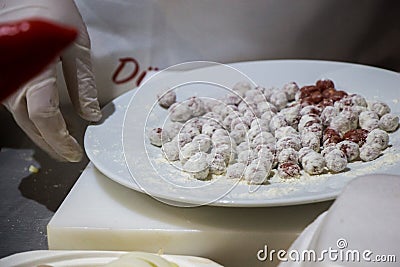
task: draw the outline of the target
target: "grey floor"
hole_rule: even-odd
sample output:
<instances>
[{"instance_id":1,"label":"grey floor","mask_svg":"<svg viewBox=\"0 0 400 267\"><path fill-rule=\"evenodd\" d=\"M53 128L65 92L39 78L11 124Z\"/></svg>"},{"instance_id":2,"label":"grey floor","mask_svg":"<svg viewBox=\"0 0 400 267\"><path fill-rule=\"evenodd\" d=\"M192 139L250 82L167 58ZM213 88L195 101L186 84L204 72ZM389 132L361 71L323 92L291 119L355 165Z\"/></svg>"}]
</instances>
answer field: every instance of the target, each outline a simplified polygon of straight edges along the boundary
<instances>
[{"instance_id":1,"label":"grey floor","mask_svg":"<svg viewBox=\"0 0 400 267\"><path fill-rule=\"evenodd\" d=\"M0 111L1 130L0 135L0 250L0 258L19 252L43 249L47 249L46 227L49 221L68 193L87 164L89 159L85 158L81 163L61 163L50 158L29 140L16 124L6 109L1 106ZM87 124L75 114L72 108L68 107L62 110L66 115L66 121L72 135L82 144L84 130ZM35 174L28 171L31 165L40 167L40 171Z\"/></svg>"}]
</instances>

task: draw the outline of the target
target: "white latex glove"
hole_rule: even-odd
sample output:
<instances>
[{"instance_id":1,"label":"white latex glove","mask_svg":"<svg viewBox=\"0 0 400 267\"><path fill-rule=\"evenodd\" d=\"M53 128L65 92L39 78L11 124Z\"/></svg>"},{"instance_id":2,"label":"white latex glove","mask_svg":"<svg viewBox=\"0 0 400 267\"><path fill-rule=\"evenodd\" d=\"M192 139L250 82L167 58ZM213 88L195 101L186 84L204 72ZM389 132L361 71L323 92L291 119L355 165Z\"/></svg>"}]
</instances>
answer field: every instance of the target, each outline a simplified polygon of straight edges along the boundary
<instances>
[{"instance_id":1,"label":"white latex glove","mask_svg":"<svg viewBox=\"0 0 400 267\"><path fill-rule=\"evenodd\" d=\"M76 6L72 0L55 1L51 0L0 0L0 23L10 22L32 18L41 18L76 28L79 32L79 36L75 41L62 55L58 60L38 76L26 84L15 93L7 99L3 103L13 115L17 123L35 143L53 157L60 160L75 162L80 161L83 154L82 149L78 143L69 133L59 107L59 97L56 85L56 64L61 60L65 79L70 97L74 107L81 117L90 121L97 121L101 119L101 115L91 66L90 49L90 42L86 27Z\"/></svg>"}]
</instances>

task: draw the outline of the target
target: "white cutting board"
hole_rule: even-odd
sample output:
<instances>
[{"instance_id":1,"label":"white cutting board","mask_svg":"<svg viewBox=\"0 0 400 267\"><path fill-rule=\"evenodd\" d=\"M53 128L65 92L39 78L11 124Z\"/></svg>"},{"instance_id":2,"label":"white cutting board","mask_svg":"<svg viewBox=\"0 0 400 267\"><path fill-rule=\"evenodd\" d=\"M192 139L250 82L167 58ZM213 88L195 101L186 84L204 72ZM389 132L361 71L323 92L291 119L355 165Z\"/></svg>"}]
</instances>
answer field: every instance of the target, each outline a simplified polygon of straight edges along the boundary
<instances>
[{"instance_id":1,"label":"white cutting board","mask_svg":"<svg viewBox=\"0 0 400 267\"><path fill-rule=\"evenodd\" d=\"M267 245L269 249L277 250L289 247L302 230L320 214L329 208L331 202L326 202L294 206L262 208L238 208L216 207L179 208L166 205L146 195L124 187L114 182L103 175L90 163L84 171L71 191L48 225L48 234L49 250L107 250L161 252L168 254L189 255L209 258L225 266L235 267L244 266L273 266L277 264L261 262L257 259L257 252Z\"/></svg>"}]
</instances>

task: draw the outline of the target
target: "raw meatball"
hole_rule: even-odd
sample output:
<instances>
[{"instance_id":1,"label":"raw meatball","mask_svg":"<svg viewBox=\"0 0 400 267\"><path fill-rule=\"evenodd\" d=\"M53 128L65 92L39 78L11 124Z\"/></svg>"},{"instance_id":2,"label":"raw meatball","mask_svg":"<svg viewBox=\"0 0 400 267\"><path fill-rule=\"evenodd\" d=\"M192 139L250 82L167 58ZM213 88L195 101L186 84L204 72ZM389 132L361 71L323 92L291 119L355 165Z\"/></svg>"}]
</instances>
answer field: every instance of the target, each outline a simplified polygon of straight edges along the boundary
<instances>
[{"instance_id":1,"label":"raw meatball","mask_svg":"<svg viewBox=\"0 0 400 267\"><path fill-rule=\"evenodd\" d=\"M162 140L167 142L172 140L174 137L178 135L183 126L183 124L178 122L170 122L165 124L162 130Z\"/></svg>"},{"instance_id":2,"label":"raw meatball","mask_svg":"<svg viewBox=\"0 0 400 267\"><path fill-rule=\"evenodd\" d=\"M360 153L358 144L354 143L355 142L348 141L344 140L346 141L342 141L337 144L336 147L337 148L342 151L346 155L348 162L354 161L355 160L359 157L359 153Z\"/></svg>"},{"instance_id":3,"label":"raw meatball","mask_svg":"<svg viewBox=\"0 0 400 267\"><path fill-rule=\"evenodd\" d=\"M238 118L240 119L238 115L239 114L232 113L225 117L224 121L223 119L223 124L226 129L231 130L231 124L234 119L238 119Z\"/></svg>"},{"instance_id":4,"label":"raw meatball","mask_svg":"<svg viewBox=\"0 0 400 267\"><path fill-rule=\"evenodd\" d=\"M304 171L308 173L313 175L317 174L321 174L323 172L326 165L326 162L322 155L318 153L313 151L306 154L302 159L302 164Z\"/></svg>"},{"instance_id":5,"label":"raw meatball","mask_svg":"<svg viewBox=\"0 0 400 267\"><path fill-rule=\"evenodd\" d=\"M208 177L209 171L209 169L207 159L207 154L202 152L198 152L189 158L189 160L184 164L183 169L184 171L189 173L193 178L200 180L204 180Z\"/></svg>"},{"instance_id":6,"label":"raw meatball","mask_svg":"<svg viewBox=\"0 0 400 267\"><path fill-rule=\"evenodd\" d=\"M237 161L246 165L247 165L251 162L256 158L256 156L253 152L252 150L245 150L240 152L239 151Z\"/></svg>"},{"instance_id":7,"label":"raw meatball","mask_svg":"<svg viewBox=\"0 0 400 267\"><path fill-rule=\"evenodd\" d=\"M213 111L209 112L208 112L201 117L205 119L208 123L209 119L213 120L218 123L221 123L223 121L221 116L215 112L211 112Z\"/></svg>"},{"instance_id":8,"label":"raw meatball","mask_svg":"<svg viewBox=\"0 0 400 267\"><path fill-rule=\"evenodd\" d=\"M247 132L249 130L249 126L247 124L243 123L239 123L235 125L233 129L234 130L242 130Z\"/></svg>"},{"instance_id":9,"label":"raw meatball","mask_svg":"<svg viewBox=\"0 0 400 267\"><path fill-rule=\"evenodd\" d=\"M171 161L175 161L179 159L179 147L177 141L174 139L173 141L165 143L162 147L162 150L164 155L167 160Z\"/></svg>"},{"instance_id":10,"label":"raw meatball","mask_svg":"<svg viewBox=\"0 0 400 267\"><path fill-rule=\"evenodd\" d=\"M254 100L256 100L256 98L260 97L264 100L262 101L266 101L265 97L262 92L263 91L252 89L254 90L248 90L245 94L245 100L250 103L258 103ZM258 100L260 100L259 98Z\"/></svg>"},{"instance_id":11,"label":"raw meatball","mask_svg":"<svg viewBox=\"0 0 400 267\"><path fill-rule=\"evenodd\" d=\"M385 131L378 129L373 129L368 135L366 139L366 144L375 144L381 148L382 150L387 148L388 146L389 140L389 136Z\"/></svg>"},{"instance_id":12,"label":"raw meatball","mask_svg":"<svg viewBox=\"0 0 400 267\"><path fill-rule=\"evenodd\" d=\"M188 133L184 133L180 132L177 136L174 137L173 141L177 142L179 148L181 148L187 144L191 142L192 142L192 136Z\"/></svg>"},{"instance_id":13,"label":"raw meatball","mask_svg":"<svg viewBox=\"0 0 400 267\"><path fill-rule=\"evenodd\" d=\"M245 81L243 81L236 83L233 87L233 91L237 93L241 96L243 97L247 91L251 90L252 88L251 84L249 82Z\"/></svg>"},{"instance_id":14,"label":"raw meatball","mask_svg":"<svg viewBox=\"0 0 400 267\"><path fill-rule=\"evenodd\" d=\"M304 135L308 133L312 133L318 137L320 139L322 138L323 132L323 125L319 123L312 123L312 124L304 128L301 133Z\"/></svg>"},{"instance_id":15,"label":"raw meatball","mask_svg":"<svg viewBox=\"0 0 400 267\"><path fill-rule=\"evenodd\" d=\"M373 111L364 111L359 114L359 123L361 127L367 121L372 119L377 120L379 119L379 116Z\"/></svg>"},{"instance_id":16,"label":"raw meatball","mask_svg":"<svg viewBox=\"0 0 400 267\"><path fill-rule=\"evenodd\" d=\"M347 163L348 161L346 156L344 152L338 149L334 149L325 156L326 164L326 165L330 171L337 172L343 171L347 166Z\"/></svg>"},{"instance_id":17,"label":"raw meatball","mask_svg":"<svg viewBox=\"0 0 400 267\"><path fill-rule=\"evenodd\" d=\"M238 154L239 153L242 151L249 150L251 149L250 144L246 141L241 142L239 145L238 145L236 149Z\"/></svg>"},{"instance_id":18,"label":"raw meatball","mask_svg":"<svg viewBox=\"0 0 400 267\"><path fill-rule=\"evenodd\" d=\"M329 126L333 118L335 117L339 114L339 110L336 108L332 106L328 106L322 111L321 116L321 120L324 126Z\"/></svg>"},{"instance_id":19,"label":"raw meatball","mask_svg":"<svg viewBox=\"0 0 400 267\"><path fill-rule=\"evenodd\" d=\"M267 111L263 113L262 114L260 118L263 120L268 121L268 123L270 123L273 117L276 116L276 113L271 111Z\"/></svg>"},{"instance_id":20,"label":"raw meatball","mask_svg":"<svg viewBox=\"0 0 400 267\"><path fill-rule=\"evenodd\" d=\"M326 128L324 132L323 139L323 147L328 146L331 144L336 144L343 140L341 138L339 133L334 129L330 128Z\"/></svg>"},{"instance_id":21,"label":"raw meatball","mask_svg":"<svg viewBox=\"0 0 400 267\"><path fill-rule=\"evenodd\" d=\"M255 91L259 91L261 93L254 95L254 96L252 100L252 102L256 103L257 104L257 108L258 108L258 104L262 103L266 103L267 101L266 97L265 96L262 92L262 91L255 89Z\"/></svg>"},{"instance_id":22,"label":"raw meatball","mask_svg":"<svg viewBox=\"0 0 400 267\"><path fill-rule=\"evenodd\" d=\"M278 162L281 163L290 162L298 164L298 152L292 148L285 148L287 149L283 149L278 155Z\"/></svg>"},{"instance_id":23,"label":"raw meatball","mask_svg":"<svg viewBox=\"0 0 400 267\"><path fill-rule=\"evenodd\" d=\"M277 153L278 153L284 149L287 148L292 148L297 151L299 151L301 148L301 140L299 136L295 135L291 135L286 137L285 137L277 141L276 146Z\"/></svg>"},{"instance_id":24,"label":"raw meatball","mask_svg":"<svg viewBox=\"0 0 400 267\"><path fill-rule=\"evenodd\" d=\"M157 96L159 105L164 108L168 109L170 106L176 102L176 94L173 90L169 90L169 91L163 93Z\"/></svg>"},{"instance_id":25,"label":"raw meatball","mask_svg":"<svg viewBox=\"0 0 400 267\"><path fill-rule=\"evenodd\" d=\"M180 133L182 134L183 133L190 135L190 136L192 139L196 136L200 134L200 132L198 128L196 127L192 127L190 126L186 127L184 126L181 131Z\"/></svg>"},{"instance_id":26,"label":"raw meatball","mask_svg":"<svg viewBox=\"0 0 400 267\"><path fill-rule=\"evenodd\" d=\"M311 126L311 125L316 123L319 124L321 123L321 121L319 117L313 114L308 114L303 116L302 116L299 122L298 127L298 131L301 132L306 128Z\"/></svg>"},{"instance_id":27,"label":"raw meatball","mask_svg":"<svg viewBox=\"0 0 400 267\"><path fill-rule=\"evenodd\" d=\"M317 81L316 82L316 87L321 90L324 91L322 90L332 89L330 88L335 88L334 82L332 80L325 78L323 78Z\"/></svg>"},{"instance_id":28,"label":"raw meatball","mask_svg":"<svg viewBox=\"0 0 400 267\"><path fill-rule=\"evenodd\" d=\"M237 94L231 93L232 94L227 94L223 100L224 103L228 105L237 105L242 101L242 97L241 96Z\"/></svg>"},{"instance_id":29,"label":"raw meatball","mask_svg":"<svg viewBox=\"0 0 400 267\"><path fill-rule=\"evenodd\" d=\"M242 114L244 114L246 111L251 110L254 112L257 108L257 104L253 102L246 98L238 105L238 111Z\"/></svg>"},{"instance_id":30,"label":"raw meatball","mask_svg":"<svg viewBox=\"0 0 400 267\"><path fill-rule=\"evenodd\" d=\"M257 105L257 113L260 115L266 112L275 113L277 112L277 110L275 106L273 104L266 101L262 102L258 102Z\"/></svg>"},{"instance_id":31,"label":"raw meatball","mask_svg":"<svg viewBox=\"0 0 400 267\"><path fill-rule=\"evenodd\" d=\"M187 105L191 113L191 116L196 117L203 115L206 113L206 109L204 103L200 98L196 97L191 97L186 101L184 102L188 104Z\"/></svg>"},{"instance_id":32,"label":"raw meatball","mask_svg":"<svg viewBox=\"0 0 400 267\"><path fill-rule=\"evenodd\" d=\"M284 127L289 125L288 124L285 119L285 116L281 115L282 114L277 114L271 118L269 126L270 126L270 130L273 134L278 128Z\"/></svg>"},{"instance_id":33,"label":"raw meatball","mask_svg":"<svg viewBox=\"0 0 400 267\"><path fill-rule=\"evenodd\" d=\"M342 116L346 118L350 121L350 129L356 129L358 126L358 120L359 118L358 113L355 112L351 109L345 109L347 110L342 110L341 115Z\"/></svg>"},{"instance_id":34,"label":"raw meatball","mask_svg":"<svg viewBox=\"0 0 400 267\"><path fill-rule=\"evenodd\" d=\"M250 127L252 119L248 117L238 117L234 119L233 119L231 123L230 128L230 129L234 130L233 129L237 128L236 126L240 124L242 124L246 125L247 130Z\"/></svg>"},{"instance_id":35,"label":"raw meatball","mask_svg":"<svg viewBox=\"0 0 400 267\"><path fill-rule=\"evenodd\" d=\"M311 132L307 132L301 135L301 142L303 147L308 147L317 152L319 152L320 148L320 139L315 133Z\"/></svg>"},{"instance_id":36,"label":"raw meatball","mask_svg":"<svg viewBox=\"0 0 400 267\"><path fill-rule=\"evenodd\" d=\"M148 136L151 144L155 146L159 146L159 148L162 144L162 129L160 128L154 128L149 132Z\"/></svg>"},{"instance_id":37,"label":"raw meatball","mask_svg":"<svg viewBox=\"0 0 400 267\"><path fill-rule=\"evenodd\" d=\"M358 106L367 107L367 103L366 99L362 96L357 94L352 94L354 95L349 95L339 101L342 103L343 103L348 106Z\"/></svg>"},{"instance_id":38,"label":"raw meatball","mask_svg":"<svg viewBox=\"0 0 400 267\"><path fill-rule=\"evenodd\" d=\"M399 117L393 114L389 114L389 113L382 116L379 121L379 128L383 130L388 132L392 132L396 130L398 128L399 124Z\"/></svg>"},{"instance_id":39,"label":"raw meatball","mask_svg":"<svg viewBox=\"0 0 400 267\"><path fill-rule=\"evenodd\" d=\"M174 122L185 122L191 118L192 117L192 113L188 106L187 100L186 102L180 103L174 103L174 104L170 106L169 110L170 120Z\"/></svg>"},{"instance_id":40,"label":"raw meatball","mask_svg":"<svg viewBox=\"0 0 400 267\"><path fill-rule=\"evenodd\" d=\"M216 122L212 120L211 120L207 122L202 126L202 130L201 132L202 134L206 134L210 136L212 136L216 130L222 129L222 126Z\"/></svg>"},{"instance_id":41,"label":"raw meatball","mask_svg":"<svg viewBox=\"0 0 400 267\"><path fill-rule=\"evenodd\" d=\"M360 122L360 126L363 130L364 129L368 131L373 131L371 130L379 128L379 119L370 119L365 121L361 123Z\"/></svg>"},{"instance_id":42,"label":"raw meatball","mask_svg":"<svg viewBox=\"0 0 400 267\"><path fill-rule=\"evenodd\" d=\"M359 116L362 112L367 111L367 108L362 106L350 106L352 107L348 107Z\"/></svg>"},{"instance_id":43,"label":"raw meatball","mask_svg":"<svg viewBox=\"0 0 400 267\"><path fill-rule=\"evenodd\" d=\"M254 158L258 158L263 163L265 168L268 169L267 166L271 166L274 163L275 157L271 150L267 147L261 146L256 148L258 148L258 152L257 150L255 151L253 151L253 156ZM254 152L258 153L256 154L254 154Z\"/></svg>"},{"instance_id":44,"label":"raw meatball","mask_svg":"<svg viewBox=\"0 0 400 267\"><path fill-rule=\"evenodd\" d=\"M244 118L249 119L250 119L250 124L248 125L251 125L251 122L256 118L257 118L256 114L251 110L247 110L249 111L246 111L243 115Z\"/></svg>"},{"instance_id":45,"label":"raw meatball","mask_svg":"<svg viewBox=\"0 0 400 267\"><path fill-rule=\"evenodd\" d=\"M274 91L269 100L272 104L278 108L278 110L280 110L287 106L288 100L285 92L281 91Z\"/></svg>"},{"instance_id":46,"label":"raw meatball","mask_svg":"<svg viewBox=\"0 0 400 267\"><path fill-rule=\"evenodd\" d=\"M336 144L332 144L326 147L323 147L325 148L321 151L321 155L324 157L332 151L336 149L337 149Z\"/></svg>"},{"instance_id":47,"label":"raw meatball","mask_svg":"<svg viewBox=\"0 0 400 267\"><path fill-rule=\"evenodd\" d=\"M212 136L213 139L219 137L227 137L229 136L229 132L227 130L223 129L218 129L215 131L214 132Z\"/></svg>"},{"instance_id":48,"label":"raw meatball","mask_svg":"<svg viewBox=\"0 0 400 267\"><path fill-rule=\"evenodd\" d=\"M211 139L212 141L213 146L216 146L224 144L231 146L233 146L233 143L230 137L228 136L219 136L213 135Z\"/></svg>"},{"instance_id":49,"label":"raw meatball","mask_svg":"<svg viewBox=\"0 0 400 267\"><path fill-rule=\"evenodd\" d=\"M208 155L207 161L209 166L209 170L211 174L221 175L221 174L225 173L227 165L226 167L225 157L222 154L218 153L217 153L212 155L213 154Z\"/></svg>"},{"instance_id":50,"label":"raw meatball","mask_svg":"<svg viewBox=\"0 0 400 267\"><path fill-rule=\"evenodd\" d=\"M289 135L298 135L298 133L293 127L289 126L285 126L285 127L278 128L275 132L275 138L279 140L280 139Z\"/></svg>"},{"instance_id":51,"label":"raw meatball","mask_svg":"<svg viewBox=\"0 0 400 267\"><path fill-rule=\"evenodd\" d=\"M230 179L241 179L243 176L247 165L246 165L242 163L236 163L227 167L226 177Z\"/></svg>"},{"instance_id":52,"label":"raw meatball","mask_svg":"<svg viewBox=\"0 0 400 267\"><path fill-rule=\"evenodd\" d=\"M250 129L258 129L258 132L263 132L261 131L269 132L269 121L262 119L255 118L251 123Z\"/></svg>"},{"instance_id":53,"label":"raw meatball","mask_svg":"<svg viewBox=\"0 0 400 267\"><path fill-rule=\"evenodd\" d=\"M234 143L239 144L243 142L244 140L245 142L246 136L246 131L242 130L233 130L232 132L231 130L230 137L236 142Z\"/></svg>"},{"instance_id":54,"label":"raw meatball","mask_svg":"<svg viewBox=\"0 0 400 267\"><path fill-rule=\"evenodd\" d=\"M299 165L295 163L291 162L286 162L284 163L280 163L278 166L278 174L281 178L286 179L295 178L300 176L300 170L301 170Z\"/></svg>"},{"instance_id":55,"label":"raw meatball","mask_svg":"<svg viewBox=\"0 0 400 267\"><path fill-rule=\"evenodd\" d=\"M340 114L332 119L329 127L333 129L342 135L350 130L352 130L352 124L349 118L348 118L341 114Z\"/></svg>"},{"instance_id":56,"label":"raw meatball","mask_svg":"<svg viewBox=\"0 0 400 267\"><path fill-rule=\"evenodd\" d=\"M260 132L260 128L256 127L251 127L253 128L250 128L248 132L247 131L248 139L251 141L253 141L256 136L259 135L261 131Z\"/></svg>"},{"instance_id":57,"label":"raw meatball","mask_svg":"<svg viewBox=\"0 0 400 267\"><path fill-rule=\"evenodd\" d=\"M261 132L255 137L251 144L251 147L254 148L258 146L259 145L270 144L274 144L275 142L275 138L271 133L267 132Z\"/></svg>"},{"instance_id":58,"label":"raw meatball","mask_svg":"<svg viewBox=\"0 0 400 267\"><path fill-rule=\"evenodd\" d=\"M275 155L276 151L276 147L275 142L271 143L264 143L257 146L253 148L253 152L254 151L258 153L260 150L265 149L269 150L271 153Z\"/></svg>"},{"instance_id":59,"label":"raw meatball","mask_svg":"<svg viewBox=\"0 0 400 267\"><path fill-rule=\"evenodd\" d=\"M195 117L189 120L184 124L183 128L189 127L197 128L201 133L202 127L206 122L207 120L201 117Z\"/></svg>"},{"instance_id":60,"label":"raw meatball","mask_svg":"<svg viewBox=\"0 0 400 267\"><path fill-rule=\"evenodd\" d=\"M312 114L316 114L314 115L320 116L322 112L322 109L319 107L311 105L304 107L300 110L300 115L302 116Z\"/></svg>"},{"instance_id":61,"label":"raw meatball","mask_svg":"<svg viewBox=\"0 0 400 267\"><path fill-rule=\"evenodd\" d=\"M210 154L216 154L218 153L224 156L226 163L233 163L235 160L236 156L235 149L231 146L227 144L218 144L212 149Z\"/></svg>"},{"instance_id":62,"label":"raw meatball","mask_svg":"<svg viewBox=\"0 0 400 267\"><path fill-rule=\"evenodd\" d=\"M381 147L378 145L373 143L371 144L366 144L360 148L360 158L364 161L370 161L374 160L380 156L381 152Z\"/></svg>"},{"instance_id":63,"label":"raw meatball","mask_svg":"<svg viewBox=\"0 0 400 267\"><path fill-rule=\"evenodd\" d=\"M212 112L216 113L216 114L220 115L221 119L222 120L231 113L232 113L232 109L227 107L229 106L222 103L220 103L220 104L213 107Z\"/></svg>"},{"instance_id":64,"label":"raw meatball","mask_svg":"<svg viewBox=\"0 0 400 267\"><path fill-rule=\"evenodd\" d=\"M204 109L205 107L206 112L212 112L213 108L217 105L219 105L223 104L222 101L218 100L219 99L203 97L202 100L204 104Z\"/></svg>"},{"instance_id":65,"label":"raw meatball","mask_svg":"<svg viewBox=\"0 0 400 267\"><path fill-rule=\"evenodd\" d=\"M343 135L343 139L346 140L354 142L360 146L361 147L366 141L367 136L369 132L368 130L362 129L354 129L356 130L351 130Z\"/></svg>"},{"instance_id":66,"label":"raw meatball","mask_svg":"<svg viewBox=\"0 0 400 267\"><path fill-rule=\"evenodd\" d=\"M180 133L186 133L190 135L191 137L192 138L193 138L198 135L200 134L200 132L198 128L198 127L188 124L187 124L183 126Z\"/></svg>"},{"instance_id":67,"label":"raw meatball","mask_svg":"<svg viewBox=\"0 0 400 267\"><path fill-rule=\"evenodd\" d=\"M284 109L280 111L280 115L281 114L285 117L285 121L291 126L297 130L299 121L300 121L301 117L300 113L301 107L300 105L294 105L296 106L289 107Z\"/></svg>"},{"instance_id":68,"label":"raw meatball","mask_svg":"<svg viewBox=\"0 0 400 267\"><path fill-rule=\"evenodd\" d=\"M271 170L272 170L273 164L274 162L264 158L258 158L252 161L254 162L252 163L256 163L262 165L265 169L267 173L267 177L269 175Z\"/></svg>"},{"instance_id":69,"label":"raw meatball","mask_svg":"<svg viewBox=\"0 0 400 267\"><path fill-rule=\"evenodd\" d=\"M315 152L315 151L308 147L303 147L299 150L298 154L298 158L299 162L302 162L302 160L304 157L305 156L309 153L311 152Z\"/></svg>"},{"instance_id":70,"label":"raw meatball","mask_svg":"<svg viewBox=\"0 0 400 267\"><path fill-rule=\"evenodd\" d=\"M295 96L299 89L298 85L294 82L289 82L283 86L282 90L286 95L288 101L292 101L295 100Z\"/></svg>"},{"instance_id":71,"label":"raw meatball","mask_svg":"<svg viewBox=\"0 0 400 267\"><path fill-rule=\"evenodd\" d=\"M275 87L271 87L267 88L262 88L262 91L268 102L269 100L270 102L270 99L272 95L274 92L279 90L279 88Z\"/></svg>"},{"instance_id":72,"label":"raw meatball","mask_svg":"<svg viewBox=\"0 0 400 267\"><path fill-rule=\"evenodd\" d=\"M207 152L210 150L211 146L211 138L207 135L203 134L199 134L193 138L192 143L193 143L197 146L199 151L203 152Z\"/></svg>"},{"instance_id":73,"label":"raw meatball","mask_svg":"<svg viewBox=\"0 0 400 267\"><path fill-rule=\"evenodd\" d=\"M362 96L357 94L354 94L350 96L352 101L355 106L358 106L367 107L367 103L366 99Z\"/></svg>"},{"instance_id":74,"label":"raw meatball","mask_svg":"<svg viewBox=\"0 0 400 267\"><path fill-rule=\"evenodd\" d=\"M266 181L269 174L263 165L260 164L256 162L249 165L248 165L245 171L244 176L245 180L250 184L261 184L265 182Z\"/></svg>"},{"instance_id":75,"label":"raw meatball","mask_svg":"<svg viewBox=\"0 0 400 267\"><path fill-rule=\"evenodd\" d=\"M386 103L379 101L374 101L370 103L369 102L368 109L372 111L373 111L378 114L379 117L381 117L384 115L388 113L390 113L391 109L390 108Z\"/></svg>"},{"instance_id":76,"label":"raw meatball","mask_svg":"<svg viewBox=\"0 0 400 267\"><path fill-rule=\"evenodd\" d=\"M182 164L182 165L186 163L186 161L194 155L199 152L198 147L193 143L188 143L180 149L179 154L179 158Z\"/></svg>"}]
</instances>

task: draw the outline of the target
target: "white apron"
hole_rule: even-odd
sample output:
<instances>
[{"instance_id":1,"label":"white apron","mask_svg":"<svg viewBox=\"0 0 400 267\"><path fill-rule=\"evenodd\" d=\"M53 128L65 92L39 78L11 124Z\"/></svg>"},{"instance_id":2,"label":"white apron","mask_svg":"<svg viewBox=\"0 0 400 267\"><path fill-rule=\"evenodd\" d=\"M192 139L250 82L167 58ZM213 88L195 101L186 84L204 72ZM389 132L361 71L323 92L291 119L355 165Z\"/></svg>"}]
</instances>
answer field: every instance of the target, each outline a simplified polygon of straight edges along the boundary
<instances>
[{"instance_id":1,"label":"white apron","mask_svg":"<svg viewBox=\"0 0 400 267\"><path fill-rule=\"evenodd\" d=\"M147 71L161 69L177 63L195 60L207 60L225 63L241 61L290 58L295 59L320 59L353 62L400 70L400 39L396 1L391 6L389 1L362 1L314 0L213 0L75 0L88 28L92 43L93 62L99 94L99 100L103 103L137 86L142 80Z\"/></svg>"}]
</instances>

